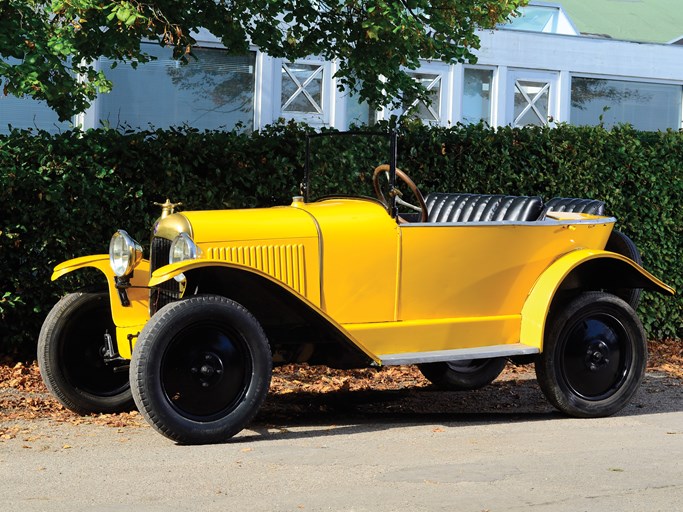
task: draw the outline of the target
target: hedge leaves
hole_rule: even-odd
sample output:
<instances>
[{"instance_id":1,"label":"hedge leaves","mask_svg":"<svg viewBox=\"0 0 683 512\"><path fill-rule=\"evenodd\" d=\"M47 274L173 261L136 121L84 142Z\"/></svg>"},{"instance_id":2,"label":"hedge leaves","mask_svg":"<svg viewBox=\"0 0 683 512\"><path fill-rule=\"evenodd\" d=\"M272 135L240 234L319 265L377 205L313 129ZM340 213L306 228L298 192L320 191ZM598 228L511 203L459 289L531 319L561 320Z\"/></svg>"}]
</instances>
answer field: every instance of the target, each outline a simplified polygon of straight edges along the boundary
<instances>
[{"instance_id":1,"label":"hedge leaves","mask_svg":"<svg viewBox=\"0 0 683 512\"><path fill-rule=\"evenodd\" d=\"M77 256L107 252L109 237L120 227L142 242L148 242L152 223L160 211L152 202L183 201L186 209L235 208L287 204L299 189L304 158L304 135L308 128L291 124L277 124L257 133L198 131L191 128L123 133L114 130L70 131L59 134L18 130L0 139L0 352L32 354L42 320L61 293L96 282L99 276L86 272L50 283L51 270L58 262ZM607 202L609 212L618 218L617 228L629 235L640 249L646 268L679 290L683 290L683 132L638 132L628 127L613 128L560 126L556 128L494 129L483 126L437 128L410 124L401 129L398 165L411 176L425 194L431 191L452 191L540 195L546 199L557 196L597 198ZM328 139L317 139L316 156L329 162L333 181L343 187L349 182L341 172L364 177L378 164L376 141L354 138L353 143L345 142L343 152ZM651 337L683 337L682 297L669 298L645 293L639 313Z\"/></svg>"}]
</instances>

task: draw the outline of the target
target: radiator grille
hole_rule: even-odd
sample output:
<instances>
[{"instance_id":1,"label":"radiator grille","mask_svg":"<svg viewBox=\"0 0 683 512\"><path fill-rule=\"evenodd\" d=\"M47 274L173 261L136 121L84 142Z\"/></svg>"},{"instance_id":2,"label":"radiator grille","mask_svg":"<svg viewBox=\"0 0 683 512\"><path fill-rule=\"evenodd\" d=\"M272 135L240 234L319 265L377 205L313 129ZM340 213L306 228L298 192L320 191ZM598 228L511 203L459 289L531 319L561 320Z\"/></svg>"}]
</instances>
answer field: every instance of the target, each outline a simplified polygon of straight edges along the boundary
<instances>
[{"instance_id":1,"label":"radiator grille","mask_svg":"<svg viewBox=\"0 0 683 512\"><path fill-rule=\"evenodd\" d=\"M240 247L215 247L206 249L208 258L221 260L244 265L257 269L286 284L300 294L305 294L304 246L300 244L291 245L263 245Z\"/></svg>"},{"instance_id":2,"label":"radiator grille","mask_svg":"<svg viewBox=\"0 0 683 512\"><path fill-rule=\"evenodd\" d=\"M150 315L152 315L162 307L180 298L180 283L172 279L150 289ZM150 264L152 272L161 267L169 263L169 253L171 241L164 238L154 237L151 244Z\"/></svg>"}]
</instances>

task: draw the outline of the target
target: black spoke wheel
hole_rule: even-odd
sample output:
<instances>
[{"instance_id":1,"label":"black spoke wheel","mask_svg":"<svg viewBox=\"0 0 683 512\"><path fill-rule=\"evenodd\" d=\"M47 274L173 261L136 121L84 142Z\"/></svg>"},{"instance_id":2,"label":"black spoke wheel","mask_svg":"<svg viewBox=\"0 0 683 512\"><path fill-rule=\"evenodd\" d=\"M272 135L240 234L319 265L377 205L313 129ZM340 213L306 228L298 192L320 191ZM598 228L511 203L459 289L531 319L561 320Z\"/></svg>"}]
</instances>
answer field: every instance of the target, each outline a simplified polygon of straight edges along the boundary
<instances>
[{"instance_id":1,"label":"black spoke wheel","mask_svg":"<svg viewBox=\"0 0 683 512\"><path fill-rule=\"evenodd\" d=\"M560 410L571 416L584 417L600 417L614 414L626 405L638 388L645 372L647 356L646 338L640 321L630 305L618 297L602 292L593 292L580 295L551 315L546 331L544 347L536 362L536 369L539 385L550 402Z\"/></svg>"},{"instance_id":2,"label":"black spoke wheel","mask_svg":"<svg viewBox=\"0 0 683 512\"><path fill-rule=\"evenodd\" d=\"M442 389L456 391L472 390L481 388L489 384L498 377L505 367L507 360L503 357L498 358L489 358L419 364L418 367L423 375L431 382Z\"/></svg>"},{"instance_id":3,"label":"black spoke wheel","mask_svg":"<svg viewBox=\"0 0 683 512\"><path fill-rule=\"evenodd\" d=\"M133 409L133 404L127 369L119 363L105 363L103 355L105 351L105 334L109 333L115 341L116 328L113 322L108 294L79 292L65 296L55 305L44 321L38 340L38 362L44 382L53 395L67 408L80 414L117 412Z\"/></svg>"},{"instance_id":4,"label":"black spoke wheel","mask_svg":"<svg viewBox=\"0 0 683 512\"><path fill-rule=\"evenodd\" d=\"M131 369L131 381L135 400L141 412L152 426L167 437L183 444L204 444L224 441L241 431L255 415L266 396L270 383L272 364L268 342L258 321L242 306L224 297L207 295L194 297L164 306L145 326L135 347Z\"/></svg>"}]
</instances>

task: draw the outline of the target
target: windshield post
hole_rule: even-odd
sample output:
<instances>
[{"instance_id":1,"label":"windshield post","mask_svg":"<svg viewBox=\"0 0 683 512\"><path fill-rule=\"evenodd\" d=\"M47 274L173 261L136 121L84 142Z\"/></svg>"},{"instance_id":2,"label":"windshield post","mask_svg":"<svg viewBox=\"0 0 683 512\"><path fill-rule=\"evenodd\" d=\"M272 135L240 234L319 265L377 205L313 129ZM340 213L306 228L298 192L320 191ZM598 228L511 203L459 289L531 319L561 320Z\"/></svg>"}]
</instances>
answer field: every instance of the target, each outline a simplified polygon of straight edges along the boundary
<instances>
[{"instance_id":1,"label":"windshield post","mask_svg":"<svg viewBox=\"0 0 683 512\"><path fill-rule=\"evenodd\" d=\"M397 144L397 133L395 129L391 129L389 134L390 140L389 185L389 189L393 191L395 189L396 181ZM389 211L391 218L398 218L398 211L397 198L395 194L391 194L389 201Z\"/></svg>"},{"instance_id":2,"label":"windshield post","mask_svg":"<svg viewBox=\"0 0 683 512\"><path fill-rule=\"evenodd\" d=\"M305 155L305 159L304 174L302 182L300 184L300 194L303 198L304 202L309 202L309 190L310 156L310 134L307 133L306 136Z\"/></svg>"}]
</instances>

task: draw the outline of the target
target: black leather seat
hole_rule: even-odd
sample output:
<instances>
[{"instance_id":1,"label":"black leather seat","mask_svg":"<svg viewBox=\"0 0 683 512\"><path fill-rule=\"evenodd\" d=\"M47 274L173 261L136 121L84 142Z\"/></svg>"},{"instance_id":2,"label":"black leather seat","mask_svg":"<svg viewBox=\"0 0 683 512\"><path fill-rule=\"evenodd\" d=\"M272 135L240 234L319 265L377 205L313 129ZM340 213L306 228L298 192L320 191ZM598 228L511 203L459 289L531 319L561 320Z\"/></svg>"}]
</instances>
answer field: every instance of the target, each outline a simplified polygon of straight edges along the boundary
<instances>
[{"instance_id":1,"label":"black leather seat","mask_svg":"<svg viewBox=\"0 0 683 512\"><path fill-rule=\"evenodd\" d=\"M584 213L596 215L605 215L605 203L602 201L590 199L556 197L547 202L543 210L543 215L540 217L545 217L548 211Z\"/></svg>"},{"instance_id":2,"label":"black leather seat","mask_svg":"<svg viewBox=\"0 0 683 512\"><path fill-rule=\"evenodd\" d=\"M515 196L457 193L430 193L425 199L428 211L428 222L440 223L453 222L482 222L505 221L532 221L537 220L543 207L543 202L540 196Z\"/></svg>"}]
</instances>

